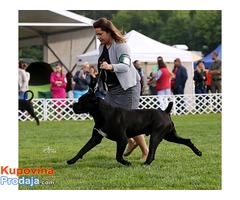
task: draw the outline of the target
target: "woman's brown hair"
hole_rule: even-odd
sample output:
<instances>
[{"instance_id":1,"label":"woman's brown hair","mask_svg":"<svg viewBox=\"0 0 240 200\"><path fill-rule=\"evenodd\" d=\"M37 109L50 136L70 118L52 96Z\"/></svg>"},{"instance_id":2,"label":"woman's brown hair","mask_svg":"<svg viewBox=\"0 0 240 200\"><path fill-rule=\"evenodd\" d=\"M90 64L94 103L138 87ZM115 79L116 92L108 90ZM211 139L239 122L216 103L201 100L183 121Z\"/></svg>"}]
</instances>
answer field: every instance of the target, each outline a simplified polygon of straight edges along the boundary
<instances>
[{"instance_id":1,"label":"woman's brown hair","mask_svg":"<svg viewBox=\"0 0 240 200\"><path fill-rule=\"evenodd\" d=\"M107 32L107 33L111 33L112 38L117 42L125 43L126 41L120 31L116 28L112 22L105 18L99 18L98 20L93 23L93 27L96 28L101 28L101 30Z\"/></svg>"},{"instance_id":2,"label":"woman's brown hair","mask_svg":"<svg viewBox=\"0 0 240 200\"><path fill-rule=\"evenodd\" d=\"M158 63L158 69L162 68L166 68L167 67L163 60L163 59L160 55L157 59Z\"/></svg>"}]
</instances>

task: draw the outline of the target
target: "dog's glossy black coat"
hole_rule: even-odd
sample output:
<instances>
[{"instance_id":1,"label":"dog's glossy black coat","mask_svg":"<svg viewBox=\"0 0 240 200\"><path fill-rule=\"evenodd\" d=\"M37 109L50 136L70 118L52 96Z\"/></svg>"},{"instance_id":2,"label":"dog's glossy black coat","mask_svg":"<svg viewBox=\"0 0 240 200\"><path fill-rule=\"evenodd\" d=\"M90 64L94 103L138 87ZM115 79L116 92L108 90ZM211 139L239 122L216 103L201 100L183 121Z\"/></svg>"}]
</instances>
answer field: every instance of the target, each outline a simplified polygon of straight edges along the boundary
<instances>
[{"instance_id":1,"label":"dog's glossy black coat","mask_svg":"<svg viewBox=\"0 0 240 200\"><path fill-rule=\"evenodd\" d=\"M31 100L33 99L33 95L34 96L32 91L31 90L27 90L25 93L27 92L31 94L31 95L30 99L26 100L23 99L19 99L18 110L21 110L22 112L26 111L36 120L36 124L38 125L40 124L39 119L36 115L34 111L34 110Z\"/></svg>"},{"instance_id":2,"label":"dog's glossy black coat","mask_svg":"<svg viewBox=\"0 0 240 200\"><path fill-rule=\"evenodd\" d=\"M128 110L111 106L109 103L99 98L95 97L94 93L88 93L79 98L78 102L73 104L73 110L76 114L85 113L89 113L94 118L95 124L94 128L92 132L92 137L78 153L78 154L66 163L73 164L90 150L100 143L104 136L111 140L116 141L117 145L116 160L124 165L131 165L129 161L123 159L123 154L129 139L140 134L150 135L149 152L148 156L144 164L150 164L154 159L156 150L160 142L164 139L168 141L185 145L191 148L196 155L201 156L202 154L193 144L190 139L185 139L177 135L174 125L171 119L170 112L173 104L171 101L165 111L154 109L146 109Z\"/></svg>"}]
</instances>

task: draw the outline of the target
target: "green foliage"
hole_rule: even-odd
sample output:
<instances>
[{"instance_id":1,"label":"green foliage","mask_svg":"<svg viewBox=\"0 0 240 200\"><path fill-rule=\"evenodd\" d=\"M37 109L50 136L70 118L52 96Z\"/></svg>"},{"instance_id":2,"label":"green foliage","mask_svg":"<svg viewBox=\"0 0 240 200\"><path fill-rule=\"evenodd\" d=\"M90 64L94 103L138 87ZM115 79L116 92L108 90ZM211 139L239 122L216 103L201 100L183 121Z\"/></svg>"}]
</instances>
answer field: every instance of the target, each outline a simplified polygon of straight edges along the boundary
<instances>
[{"instance_id":1,"label":"green foliage","mask_svg":"<svg viewBox=\"0 0 240 200\"><path fill-rule=\"evenodd\" d=\"M70 11L96 20L101 17L105 17L111 20L115 24L117 28L121 30L125 33L130 31L135 30L151 38L168 45L181 44L186 44L189 48L189 50L194 50L201 51L205 54L207 54L214 50L221 42L222 33L221 32L221 17L222 13L221 10L72 10ZM34 46L25 48L19 50L19 58L32 58L38 61L42 61L43 59L42 46Z\"/></svg>"},{"instance_id":2,"label":"green foliage","mask_svg":"<svg viewBox=\"0 0 240 200\"><path fill-rule=\"evenodd\" d=\"M155 159L150 166L142 166L143 161L139 159L141 155L141 151L138 147L127 159L132 162L131 166L127 167L120 164L115 160L116 146L115 142L105 139L74 165L68 166L66 161L74 156L79 150L90 138L93 125L93 121L89 120L83 121L47 121L41 122L40 126L36 126L35 122L19 122L19 167L24 168L34 168L41 167L54 169L54 175L33 175L43 181L50 181L55 184L38 185L33 187L25 186L20 186L19 190L221 190L222 185L221 158L221 114L208 114L204 115L184 115L172 117L178 132L182 137L191 138L192 142L203 152L203 157L197 157L188 147L164 141L160 144L156 152ZM146 137L147 144L150 137Z\"/></svg>"},{"instance_id":3,"label":"green foliage","mask_svg":"<svg viewBox=\"0 0 240 200\"><path fill-rule=\"evenodd\" d=\"M43 46L41 45L32 45L34 46L26 47L19 49L19 58L30 58L36 61L42 61L43 59L43 49L42 51Z\"/></svg>"},{"instance_id":4,"label":"green foliage","mask_svg":"<svg viewBox=\"0 0 240 200\"><path fill-rule=\"evenodd\" d=\"M221 10L120 10L118 11L114 10L100 11L73 11L78 13L94 19L98 19L100 17L106 17L111 20L115 24L117 28L123 31L123 33L135 30L143 34L156 40L169 45L180 44L186 44L190 50L195 50L202 51L206 54L214 50L221 42ZM203 48L205 45L207 49Z\"/></svg>"},{"instance_id":5,"label":"green foliage","mask_svg":"<svg viewBox=\"0 0 240 200\"><path fill-rule=\"evenodd\" d=\"M196 14L193 19L193 29L195 37L194 36L195 40L193 42L193 46L196 46L197 49L202 48L203 45L207 45L210 51L214 50L214 49L218 46L216 45L221 43L221 12L219 11L214 10L208 11L210 10L198 11L200 10L196 11Z\"/></svg>"}]
</instances>

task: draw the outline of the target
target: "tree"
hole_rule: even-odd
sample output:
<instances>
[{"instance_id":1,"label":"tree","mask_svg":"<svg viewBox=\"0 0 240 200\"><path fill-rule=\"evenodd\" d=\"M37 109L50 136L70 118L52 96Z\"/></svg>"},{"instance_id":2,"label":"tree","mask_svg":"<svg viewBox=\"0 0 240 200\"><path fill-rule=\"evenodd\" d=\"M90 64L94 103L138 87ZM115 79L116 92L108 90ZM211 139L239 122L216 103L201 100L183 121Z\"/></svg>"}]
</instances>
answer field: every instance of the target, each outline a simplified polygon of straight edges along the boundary
<instances>
[{"instance_id":1,"label":"tree","mask_svg":"<svg viewBox=\"0 0 240 200\"><path fill-rule=\"evenodd\" d=\"M20 48L19 51L19 58L30 58L36 61L42 61L43 59L43 46L41 45L35 45L27 47L23 48Z\"/></svg>"},{"instance_id":2,"label":"tree","mask_svg":"<svg viewBox=\"0 0 240 200\"><path fill-rule=\"evenodd\" d=\"M222 24L221 20L222 14L221 10L70 10L73 12L90 18L95 20L101 17L105 17L112 21L116 26L119 29L124 33L135 30L151 38L168 45L179 44L184 44L188 46L190 50L194 50L201 51L205 54L207 54L214 50L222 41L221 40L222 35L221 30ZM19 56L23 58L24 57L33 58L37 60L42 60L43 57L42 52L42 46L35 46L25 49L19 49Z\"/></svg>"},{"instance_id":3,"label":"tree","mask_svg":"<svg viewBox=\"0 0 240 200\"><path fill-rule=\"evenodd\" d=\"M222 42L221 39L221 11L217 10L206 10L202 11L198 10L195 15L193 19L193 29L194 37L193 46L197 49L204 51L206 55L207 54L209 53L213 50ZM206 51L204 48L205 45L207 47Z\"/></svg>"}]
</instances>

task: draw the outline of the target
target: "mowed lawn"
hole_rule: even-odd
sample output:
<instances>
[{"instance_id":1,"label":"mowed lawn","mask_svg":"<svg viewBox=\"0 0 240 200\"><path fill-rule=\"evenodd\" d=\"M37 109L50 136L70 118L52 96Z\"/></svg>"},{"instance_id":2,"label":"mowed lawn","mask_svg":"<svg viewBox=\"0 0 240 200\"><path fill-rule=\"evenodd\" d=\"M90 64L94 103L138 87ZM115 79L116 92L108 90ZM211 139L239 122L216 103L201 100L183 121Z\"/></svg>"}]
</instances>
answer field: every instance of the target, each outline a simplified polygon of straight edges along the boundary
<instances>
[{"instance_id":1,"label":"mowed lawn","mask_svg":"<svg viewBox=\"0 0 240 200\"><path fill-rule=\"evenodd\" d=\"M202 157L196 156L189 147L178 144L170 143L164 140L157 148L155 159L150 166L142 166L143 161L140 160L141 152L138 147L127 159L132 162L131 166L127 167L120 164L115 160L116 147L116 143L105 138L103 139L102 143L93 149L74 165L67 165L66 161L74 156L87 141L91 136L91 132L93 125L93 121L89 120L83 121L48 121L40 122L40 126L36 126L35 122L19 122L19 168L54 168L54 174L23 175L26 177L32 177L39 178L42 184L33 186L18 186L22 190L221 190L222 188L221 125L221 114L206 114L202 115L190 115L172 116L177 131L182 137L189 138L203 153ZM146 137L147 144L150 137Z\"/></svg>"}]
</instances>

